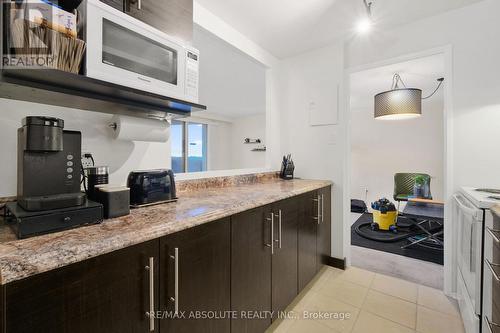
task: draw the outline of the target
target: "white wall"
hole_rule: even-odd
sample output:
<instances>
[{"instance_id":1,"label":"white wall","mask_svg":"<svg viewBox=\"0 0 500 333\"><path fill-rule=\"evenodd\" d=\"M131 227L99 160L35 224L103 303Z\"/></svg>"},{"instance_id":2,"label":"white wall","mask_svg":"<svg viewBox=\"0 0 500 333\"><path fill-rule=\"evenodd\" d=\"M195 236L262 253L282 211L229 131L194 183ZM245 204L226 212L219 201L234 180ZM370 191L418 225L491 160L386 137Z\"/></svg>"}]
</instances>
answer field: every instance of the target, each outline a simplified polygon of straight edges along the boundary
<instances>
[{"instance_id":1,"label":"white wall","mask_svg":"<svg viewBox=\"0 0 500 333\"><path fill-rule=\"evenodd\" d=\"M245 138L249 138L253 139L260 138L264 146L266 143L265 137L266 127L266 114L258 114L249 116L236 118L230 121L225 122L219 121L212 121L208 123L208 170L215 170L241 169L250 168L264 168L266 165L266 152L252 152L251 150L261 145L247 144L243 143Z\"/></svg>"},{"instance_id":2,"label":"white wall","mask_svg":"<svg viewBox=\"0 0 500 333\"><path fill-rule=\"evenodd\" d=\"M231 123L225 122L212 122L208 124L207 133L208 146L207 149L207 170L226 170L231 169L231 142L232 138L231 127Z\"/></svg>"},{"instance_id":3,"label":"white wall","mask_svg":"<svg viewBox=\"0 0 500 333\"><path fill-rule=\"evenodd\" d=\"M9 196L15 196L17 191L17 130L21 125L22 118L28 115L47 115L65 119L65 129L82 131L82 151L92 152L97 165L108 165L110 169L110 183L120 185L126 184L128 173L132 170L140 169L169 168L171 164L170 157L170 143L153 143L118 141L113 139L109 125L112 115L25 102L4 99L0 99L0 155L3 159L0 176L0 197Z\"/></svg>"},{"instance_id":4,"label":"white wall","mask_svg":"<svg viewBox=\"0 0 500 333\"><path fill-rule=\"evenodd\" d=\"M266 98L266 68L259 62L210 32L194 24L193 44L200 52L200 74L199 103L207 106L207 112L202 112L200 116L206 113L232 118L265 112Z\"/></svg>"},{"instance_id":5,"label":"white wall","mask_svg":"<svg viewBox=\"0 0 500 333\"><path fill-rule=\"evenodd\" d=\"M439 200L443 200L443 176L444 144L443 121L443 100L436 94L433 101L424 101L422 117L416 119L393 121L376 120L373 116L373 108L363 108L351 110L351 198L365 200L365 191L368 190L366 202L370 209L370 203L384 197L393 202L394 174L400 172L419 172L431 174L431 191L433 198Z\"/></svg>"},{"instance_id":6,"label":"white wall","mask_svg":"<svg viewBox=\"0 0 500 333\"><path fill-rule=\"evenodd\" d=\"M500 124L500 43L498 43L500 0L485 0L478 3L403 26L389 31L385 31L363 39L353 40L346 45L346 67L353 67L446 45L452 45L453 59L452 69L453 79L453 94L452 98L453 108L453 159L452 163L454 171L453 184L455 188L462 185L500 187L500 159L497 153L500 140L498 134L498 124Z\"/></svg>"},{"instance_id":7,"label":"white wall","mask_svg":"<svg viewBox=\"0 0 500 333\"><path fill-rule=\"evenodd\" d=\"M281 162L280 156L282 152L281 145L281 112L282 102L284 95L281 79L282 70L281 67L281 61L253 41L248 38L222 20L195 1L194 4L194 22L206 30L212 33L264 65L266 69L266 138L267 142L266 163L266 169L271 170L275 170L279 169ZM222 175L219 173L209 173L216 175ZM234 172L227 172L227 174L234 174Z\"/></svg>"},{"instance_id":8,"label":"white wall","mask_svg":"<svg viewBox=\"0 0 500 333\"><path fill-rule=\"evenodd\" d=\"M266 161L266 152L251 152L252 149L266 144L265 132L266 130L266 119L265 114L258 114L236 119L231 126L232 138L231 144L232 160L232 164L231 165L233 169L254 168L260 168L265 167ZM260 145L248 144L243 143L245 138L249 138L253 139L260 138L264 142Z\"/></svg>"},{"instance_id":9,"label":"white wall","mask_svg":"<svg viewBox=\"0 0 500 333\"><path fill-rule=\"evenodd\" d=\"M314 96L321 96L337 94L337 87L342 83L343 59L343 44L339 43L322 49L317 50L285 60L282 65L280 86L281 90L280 100L281 120L281 150L283 154L291 153L294 159L296 170L296 176L311 179L326 179L334 181L333 200L332 255L339 258L343 257L342 217L343 197L343 151L345 144L344 119L339 118L339 125L319 126L310 126L308 107ZM337 105L327 105L327 112L338 112ZM317 91L311 92L310 87L314 87ZM318 105L320 109L326 106Z\"/></svg>"}]
</instances>

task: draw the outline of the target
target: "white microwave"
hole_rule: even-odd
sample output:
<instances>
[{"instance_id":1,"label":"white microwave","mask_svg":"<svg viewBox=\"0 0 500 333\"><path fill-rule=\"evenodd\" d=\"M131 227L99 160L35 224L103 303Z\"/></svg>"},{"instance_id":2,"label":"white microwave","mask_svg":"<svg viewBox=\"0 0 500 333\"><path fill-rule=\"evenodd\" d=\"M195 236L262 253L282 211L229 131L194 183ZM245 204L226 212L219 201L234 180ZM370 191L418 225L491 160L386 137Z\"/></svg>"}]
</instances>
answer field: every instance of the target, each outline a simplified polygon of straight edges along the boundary
<instances>
[{"instance_id":1,"label":"white microwave","mask_svg":"<svg viewBox=\"0 0 500 333\"><path fill-rule=\"evenodd\" d=\"M89 77L152 93L195 103L198 101L199 67L199 51L140 21L120 11L97 0L83 0L78 9L80 30L87 44L85 66L85 74Z\"/></svg>"}]
</instances>

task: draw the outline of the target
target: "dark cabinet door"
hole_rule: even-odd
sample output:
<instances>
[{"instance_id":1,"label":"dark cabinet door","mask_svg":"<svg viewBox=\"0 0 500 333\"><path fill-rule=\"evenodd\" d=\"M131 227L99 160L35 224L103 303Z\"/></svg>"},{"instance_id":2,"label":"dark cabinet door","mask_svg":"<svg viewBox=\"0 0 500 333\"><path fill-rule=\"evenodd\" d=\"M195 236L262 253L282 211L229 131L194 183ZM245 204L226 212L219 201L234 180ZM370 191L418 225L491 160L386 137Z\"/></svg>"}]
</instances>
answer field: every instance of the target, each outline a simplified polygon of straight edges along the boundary
<instances>
[{"instance_id":1,"label":"dark cabinet door","mask_svg":"<svg viewBox=\"0 0 500 333\"><path fill-rule=\"evenodd\" d=\"M280 311L284 311L297 295L297 266L298 226L299 202L297 197L284 200L273 205L274 219L275 224L274 229L275 249L272 258L272 309L275 315Z\"/></svg>"},{"instance_id":2,"label":"dark cabinet door","mask_svg":"<svg viewBox=\"0 0 500 333\"><path fill-rule=\"evenodd\" d=\"M266 316L251 319L242 318L241 314L250 311L271 311L271 246L272 242L271 235L271 218L272 210L270 206L258 208L232 216L231 225L231 300L232 310L237 312L238 318L231 321L231 333L263 333L271 323L271 316Z\"/></svg>"},{"instance_id":3,"label":"dark cabinet door","mask_svg":"<svg viewBox=\"0 0 500 333\"><path fill-rule=\"evenodd\" d=\"M99 0L102 2L121 11L125 10L124 9L125 3L124 5L124 0Z\"/></svg>"},{"instance_id":4,"label":"dark cabinet door","mask_svg":"<svg viewBox=\"0 0 500 333\"><path fill-rule=\"evenodd\" d=\"M159 241L155 240L114 252L55 270L40 274L5 285L5 331L11 333L49 332L54 333L86 333L90 332L123 333L150 332L150 322L146 315L150 308L150 292L153 296L154 305L157 310L157 297L154 296L158 289L158 261ZM153 270L149 269L150 258L153 258ZM154 286L150 284L150 273L154 274L152 279ZM158 332L157 320L154 331Z\"/></svg>"},{"instance_id":5,"label":"dark cabinet door","mask_svg":"<svg viewBox=\"0 0 500 333\"><path fill-rule=\"evenodd\" d=\"M318 266L318 270L321 269L321 265L327 264L329 259L331 255L331 200L331 186L320 189L318 192L320 203L320 219L318 224L317 239Z\"/></svg>"},{"instance_id":6,"label":"dark cabinet door","mask_svg":"<svg viewBox=\"0 0 500 333\"><path fill-rule=\"evenodd\" d=\"M160 241L160 282L160 308L164 313L172 315L178 310L176 317L172 318L165 317L160 323L160 331L166 333L194 333L198 332L209 333L219 333L230 332L230 318L222 319L212 319L213 313L219 316L230 310L230 220L226 218L164 237Z\"/></svg>"},{"instance_id":7,"label":"dark cabinet door","mask_svg":"<svg viewBox=\"0 0 500 333\"><path fill-rule=\"evenodd\" d=\"M185 41L191 42L193 38L193 0L126 0L125 7L125 12L130 15L166 33L171 36L179 38Z\"/></svg>"},{"instance_id":8,"label":"dark cabinet door","mask_svg":"<svg viewBox=\"0 0 500 333\"><path fill-rule=\"evenodd\" d=\"M316 274L318 265L317 262L317 233L319 200L318 199L318 192L314 191L305 194L299 197L298 242L298 286L299 292L311 281Z\"/></svg>"}]
</instances>

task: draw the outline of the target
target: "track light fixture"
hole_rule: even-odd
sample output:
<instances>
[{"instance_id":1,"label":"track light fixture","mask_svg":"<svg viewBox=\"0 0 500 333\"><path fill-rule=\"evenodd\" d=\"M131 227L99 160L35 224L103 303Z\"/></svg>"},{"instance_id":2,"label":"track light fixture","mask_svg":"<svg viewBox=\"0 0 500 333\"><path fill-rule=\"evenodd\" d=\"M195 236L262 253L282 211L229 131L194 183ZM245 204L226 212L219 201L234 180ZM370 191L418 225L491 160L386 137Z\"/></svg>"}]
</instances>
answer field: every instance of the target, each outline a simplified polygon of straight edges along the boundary
<instances>
[{"instance_id":1,"label":"track light fixture","mask_svg":"<svg viewBox=\"0 0 500 333\"><path fill-rule=\"evenodd\" d=\"M366 33L370 31L373 25L372 16L372 9L373 1L368 2L367 0L363 0L363 3L365 7L366 11L366 16L362 18L358 21L356 29L358 33L362 34Z\"/></svg>"}]
</instances>

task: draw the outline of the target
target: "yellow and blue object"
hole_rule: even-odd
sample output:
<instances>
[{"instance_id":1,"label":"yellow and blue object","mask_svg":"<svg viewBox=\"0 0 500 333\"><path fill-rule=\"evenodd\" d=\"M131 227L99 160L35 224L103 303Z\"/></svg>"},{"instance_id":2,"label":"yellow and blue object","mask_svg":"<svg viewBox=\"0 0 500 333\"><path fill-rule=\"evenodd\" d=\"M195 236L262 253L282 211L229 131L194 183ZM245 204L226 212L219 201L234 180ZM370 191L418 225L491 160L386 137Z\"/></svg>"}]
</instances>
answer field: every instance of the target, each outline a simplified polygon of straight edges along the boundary
<instances>
[{"instance_id":1,"label":"yellow and blue object","mask_svg":"<svg viewBox=\"0 0 500 333\"><path fill-rule=\"evenodd\" d=\"M371 225L372 230L381 230L388 231L397 232L397 221L398 213L394 204L387 199L383 198L371 204L373 212L373 222Z\"/></svg>"}]
</instances>

